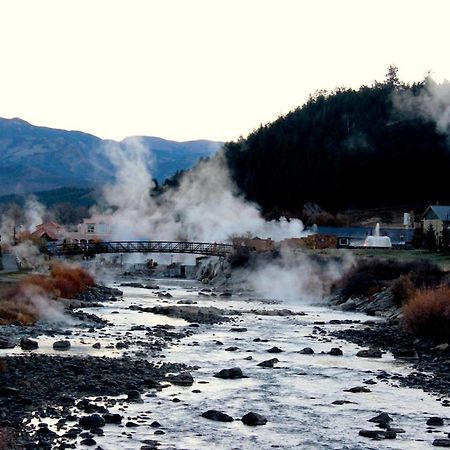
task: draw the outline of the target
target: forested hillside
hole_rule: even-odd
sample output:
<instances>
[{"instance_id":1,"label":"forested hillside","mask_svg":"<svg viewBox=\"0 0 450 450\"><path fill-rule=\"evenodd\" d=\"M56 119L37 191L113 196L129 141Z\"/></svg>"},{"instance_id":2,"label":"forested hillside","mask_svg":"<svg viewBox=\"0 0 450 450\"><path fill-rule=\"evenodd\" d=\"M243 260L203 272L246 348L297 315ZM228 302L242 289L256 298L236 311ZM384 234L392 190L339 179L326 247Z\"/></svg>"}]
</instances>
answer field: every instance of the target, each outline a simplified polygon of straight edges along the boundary
<instances>
[{"instance_id":1,"label":"forested hillside","mask_svg":"<svg viewBox=\"0 0 450 450\"><path fill-rule=\"evenodd\" d=\"M227 159L235 181L249 199L259 203L266 214L276 211L300 212L305 202L315 202L332 212L352 207L359 208L405 204L418 204L450 200L448 179L450 171L450 153L447 136L436 131L436 122L422 114L396 107L396 99L406 98L419 99L427 88L428 79L410 86L398 81L395 67L391 67L384 82L362 87L358 90L348 89L339 89L331 93L319 92L312 96L306 104L251 133L246 139L227 143L225 147Z\"/></svg>"}]
</instances>

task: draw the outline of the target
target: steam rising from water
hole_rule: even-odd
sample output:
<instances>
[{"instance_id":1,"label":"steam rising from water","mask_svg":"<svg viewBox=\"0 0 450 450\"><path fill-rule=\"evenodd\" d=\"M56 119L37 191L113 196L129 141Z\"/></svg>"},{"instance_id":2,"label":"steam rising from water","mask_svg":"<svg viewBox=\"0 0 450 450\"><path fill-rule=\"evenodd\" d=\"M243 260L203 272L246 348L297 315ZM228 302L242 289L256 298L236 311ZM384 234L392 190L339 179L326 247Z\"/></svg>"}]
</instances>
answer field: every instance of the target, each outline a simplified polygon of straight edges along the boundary
<instances>
[{"instance_id":1,"label":"steam rising from water","mask_svg":"<svg viewBox=\"0 0 450 450\"><path fill-rule=\"evenodd\" d=\"M259 297L281 300L290 303L316 302L328 294L331 286L336 280L340 279L345 272L351 268L354 263L354 257L349 253L344 253L342 257L334 259L330 258L325 259L302 253L296 253L290 250L283 250L279 258L269 261L264 261L253 268L243 271L243 277L248 285Z\"/></svg>"},{"instance_id":2,"label":"steam rising from water","mask_svg":"<svg viewBox=\"0 0 450 450\"><path fill-rule=\"evenodd\" d=\"M104 191L104 197L110 207L115 239L136 239L183 240L217 242L225 241L236 235L245 235L278 240L289 237L298 237L304 234L302 221L297 220L265 221L257 206L245 200L240 194L231 179L223 154L217 154L212 160L200 162L195 168L184 175L178 188L167 191L157 198L152 197L148 194L153 185L151 174L147 171L148 163L147 150L137 139L126 147L112 146L108 148L108 153L117 170L116 183L107 187Z\"/></svg>"},{"instance_id":3,"label":"steam rising from water","mask_svg":"<svg viewBox=\"0 0 450 450\"><path fill-rule=\"evenodd\" d=\"M424 88L421 90L419 95L414 95L409 91L401 91L395 94L393 98L394 105L398 111L411 115L420 117L435 122L437 131L444 134L450 135L450 83L446 80L442 83L437 83L429 77L425 81Z\"/></svg>"}]
</instances>

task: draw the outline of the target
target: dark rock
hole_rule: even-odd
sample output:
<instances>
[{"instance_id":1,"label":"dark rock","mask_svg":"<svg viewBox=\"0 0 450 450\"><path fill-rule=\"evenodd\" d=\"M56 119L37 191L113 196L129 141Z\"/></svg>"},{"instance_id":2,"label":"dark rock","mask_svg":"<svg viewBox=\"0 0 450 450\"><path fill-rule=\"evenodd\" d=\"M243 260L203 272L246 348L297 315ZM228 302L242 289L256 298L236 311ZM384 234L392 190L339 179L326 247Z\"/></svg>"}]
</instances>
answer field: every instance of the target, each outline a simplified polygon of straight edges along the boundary
<instances>
[{"instance_id":1,"label":"dark rock","mask_svg":"<svg viewBox=\"0 0 450 450\"><path fill-rule=\"evenodd\" d=\"M161 427L162 425L157 421L153 421L150 425L150 427L157 428Z\"/></svg>"},{"instance_id":2,"label":"dark rock","mask_svg":"<svg viewBox=\"0 0 450 450\"><path fill-rule=\"evenodd\" d=\"M268 368L272 368L275 366L273 365L277 363L280 361L276 358L271 358L273 359L263 361L257 364L258 366Z\"/></svg>"},{"instance_id":3,"label":"dark rock","mask_svg":"<svg viewBox=\"0 0 450 450\"><path fill-rule=\"evenodd\" d=\"M129 348L129 344L125 342L118 342L118 344L117 342L115 346L116 348L117 349L125 349Z\"/></svg>"},{"instance_id":4,"label":"dark rock","mask_svg":"<svg viewBox=\"0 0 450 450\"><path fill-rule=\"evenodd\" d=\"M94 343L92 346L92 348L96 349L100 349L101 348L101 344L97 342L98 343Z\"/></svg>"},{"instance_id":5,"label":"dark rock","mask_svg":"<svg viewBox=\"0 0 450 450\"><path fill-rule=\"evenodd\" d=\"M95 414L88 416L84 416L79 419L79 424L83 429L87 429L103 427L105 424L105 419L101 416L97 414Z\"/></svg>"},{"instance_id":6,"label":"dark rock","mask_svg":"<svg viewBox=\"0 0 450 450\"><path fill-rule=\"evenodd\" d=\"M231 346L227 348L226 347L225 351L230 351L230 352L239 350L239 347L235 346Z\"/></svg>"},{"instance_id":7,"label":"dark rock","mask_svg":"<svg viewBox=\"0 0 450 450\"><path fill-rule=\"evenodd\" d=\"M444 424L444 422L442 418L438 417L432 417L427 420L426 424L430 426L443 426Z\"/></svg>"},{"instance_id":8,"label":"dark rock","mask_svg":"<svg viewBox=\"0 0 450 450\"><path fill-rule=\"evenodd\" d=\"M444 447L449 448L450 446L450 439L442 438L438 438L433 441L432 445L438 447Z\"/></svg>"},{"instance_id":9,"label":"dark rock","mask_svg":"<svg viewBox=\"0 0 450 450\"><path fill-rule=\"evenodd\" d=\"M16 343L12 341L5 339L0 339L0 349L11 349L15 347L16 345Z\"/></svg>"},{"instance_id":10,"label":"dark rock","mask_svg":"<svg viewBox=\"0 0 450 450\"><path fill-rule=\"evenodd\" d=\"M393 348L392 353L395 358L415 358L418 356L416 350L412 348L397 348L399 349L394 349Z\"/></svg>"},{"instance_id":11,"label":"dark rock","mask_svg":"<svg viewBox=\"0 0 450 450\"><path fill-rule=\"evenodd\" d=\"M182 372L182 373L168 377L168 381L171 383L175 385L184 386L191 386L194 382L194 380L192 376L189 372Z\"/></svg>"},{"instance_id":12,"label":"dark rock","mask_svg":"<svg viewBox=\"0 0 450 450\"><path fill-rule=\"evenodd\" d=\"M28 338L21 338L20 342L20 346L22 350L34 350L38 348L38 342Z\"/></svg>"},{"instance_id":13,"label":"dark rock","mask_svg":"<svg viewBox=\"0 0 450 450\"><path fill-rule=\"evenodd\" d=\"M276 347L273 347L266 351L269 353L282 353L283 351L283 350L275 346Z\"/></svg>"},{"instance_id":14,"label":"dark rock","mask_svg":"<svg viewBox=\"0 0 450 450\"><path fill-rule=\"evenodd\" d=\"M242 371L239 367L232 367L234 368L227 369L223 369L214 375L214 377L224 379L235 379L244 378Z\"/></svg>"},{"instance_id":15,"label":"dark rock","mask_svg":"<svg viewBox=\"0 0 450 450\"><path fill-rule=\"evenodd\" d=\"M330 355L337 356L342 356L343 354L342 350L339 348L332 348L329 352Z\"/></svg>"},{"instance_id":16,"label":"dark rock","mask_svg":"<svg viewBox=\"0 0 450 450\"><path fill-rule=\"evenodd\" d=\"M385 428L389 428L389 425L393 420L387 413L383 412L378 415L370 419L369 418L369 422L378 423L380 427Z\"/></svg>"},{"instance_id":17,"label":"dark rock","mask_svg":"<svg viewBox=\"0 0 450 450\"><path fill-rule=\"evenodd\" d=\"M229 330L232 332L247 332L247 328L243 327L233 327Z\"/></svg>"},{"instance_id":18,"label":"dark rock","mask_svg":"<svg viewBox=\"0 0 450 450\"><path fill-rule=\"evenodd\" d=\"M304 348L297 353L304 354L314 354L314 350L312 348L308 347Z\"/></svg>"},{"instance_id":19,"label":"dark rock","mask_svg":"<svg viewBox=\"0 0 450 450\"><path fill-rule=\"evenodd\" d=\"M382 356L381 350L372 348L370 349L366 349L358 351L356 354L357 357L374 358L381 358Z\"/></svg>"},{"instance_id":20,"label":"dark rock","mask_svg":"<svg viewBox=\"0 0 450 450\"><path fill-rule=\"evenodd\" d=\"M127 391L127 400L130 401L138 401L138 402L142 400L140 392L136 390L129 390L131 391Z\"/></svg>"},{"instance_id":21,"label":"dark rock","mask_svg":"<svg viewBox=\"0 0 450 450\"><path fill-rule=\"evenodd\" d=\"M212 420L216 421L225 422L232 422L234 419L230 416L222 412L215 410L209 410L201 414L202 417Z\"/></svg>"},{"instance_id":22,"label":"dark rock","mask_svg":"<svg viewBox=\"0 0 450 450\"><path fill-rule=\"evenodd\" d=\"M60 340L62 341L55 341L53 344L53 349L56 350L64 351L65 350L69 350L71 346L71 345L70 341L64 340Z\"/></svg>"},{"instance_id":23,"label":"dark rock","mask_svg":"<svg viewBox=\"0 0 450 450\"><path fill-rule=\"evenodd\" d=\"M92 438L89 438L81 440L80 445L91 446L93 446L97 444L95 440Z\"/></svg>"},{"instance_id":24,"label":"dark rock","mask_svg":"<svg viewBox=\"0 0 450 450\"><path fill-rule=\"evenodd\" d=\"M116 413L114 414L106 413L108 414L104 414L103 417L106 423L115 424L120 424L122 420L122 416L121 415Z\"/></svg>"},{"instance_id":25,"label":"dark rock","mask_svg":"<svg viewBox=\"0 0 450 450\"><path fill-rule=\"evenodd\" d=\"M267 419L263 416L257 413L251 412L249 412L242 417L241 420L244 424L251 426L265 425L267 423Z\"/></svg>"},{"instance_id":26,"label":"dark rock","mask_svg":"<svg viewBox=\"0 0 450 450\"><path fill-rule=\"evenodd\" d=\"M345 392L358 393L367 393L372 391L369 388L361 386L356 386L358 387L353 387L347 390L345 390Z\"/></svg>"},{"instance_id":27,"label":"dark rock","mask_svg":"<svg viewBox=\"0 0 450 450\"><path fill-rule=\"evenodd\" d=\"M388 430L389 431L375 430L360 430L359 433L360 436L369 438L377 440L386 439L395 439L396 437L396 433Z\"/></svg>"},{"instance_id":28,"label":"dark rock","mask_svg":"<svg viewBox=\"0 0 450 450\"><path fill-rule=\"evenodd\" d=\"M127 421L129 422L126 422L125 427L131 428L134 427L139 427L139 424L136 423L131 421Z\"/></svg>"}]
</instances>

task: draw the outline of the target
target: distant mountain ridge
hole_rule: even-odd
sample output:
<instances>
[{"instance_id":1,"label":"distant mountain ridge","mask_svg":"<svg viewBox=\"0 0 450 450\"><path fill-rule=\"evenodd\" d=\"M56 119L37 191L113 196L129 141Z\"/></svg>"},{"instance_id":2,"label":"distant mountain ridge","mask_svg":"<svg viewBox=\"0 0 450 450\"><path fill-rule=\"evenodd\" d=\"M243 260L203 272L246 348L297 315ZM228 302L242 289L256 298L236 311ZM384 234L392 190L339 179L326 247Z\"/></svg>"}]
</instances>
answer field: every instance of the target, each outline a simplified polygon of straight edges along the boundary
<instances>
[{"instance_id":1,"label":"distant mountain ridge","mask_svg":"<svg viewBox=\"0 0 450 450\"><path fill-rule=\"evenodd\" d=\"M148 136L129 137L119 142L111 140L103 140L93 135L79 131L72 131L35 126L19 118L9 119L0 118L0 195L19 194L56 189L67 187L86 188L100 186L114 179L115 169L105 153L105 147L109 144L125 146L137 137L152 156L152 176L160 181L165 179L178 171L192 167L199 159L211 156L222 146L221 142L202 140L179 142Z\"/></svg>"}]
</instances>

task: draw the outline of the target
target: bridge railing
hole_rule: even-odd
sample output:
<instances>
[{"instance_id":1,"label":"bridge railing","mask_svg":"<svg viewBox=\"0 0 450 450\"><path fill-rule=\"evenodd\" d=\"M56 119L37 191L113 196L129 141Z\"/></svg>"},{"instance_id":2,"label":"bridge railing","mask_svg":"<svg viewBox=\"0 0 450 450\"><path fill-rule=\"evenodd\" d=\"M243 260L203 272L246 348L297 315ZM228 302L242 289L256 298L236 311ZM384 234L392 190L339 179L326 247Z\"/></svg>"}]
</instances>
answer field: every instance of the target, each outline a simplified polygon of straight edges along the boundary
<instances>
[{"instance_id":1,"label":"bridge railing","mask_svg":"<svg viewBox=\"0 0 450 450\"><path fill-rule=\"evenodd\" d=\"M45 252L50 255L89 255L109 253L183 253L216 256L226 256L232 252L233 246L229 244L179 241L180 242L164 241L103 241L99 242L73 243L49 244Z\"/></svg>"}]
</instances>

